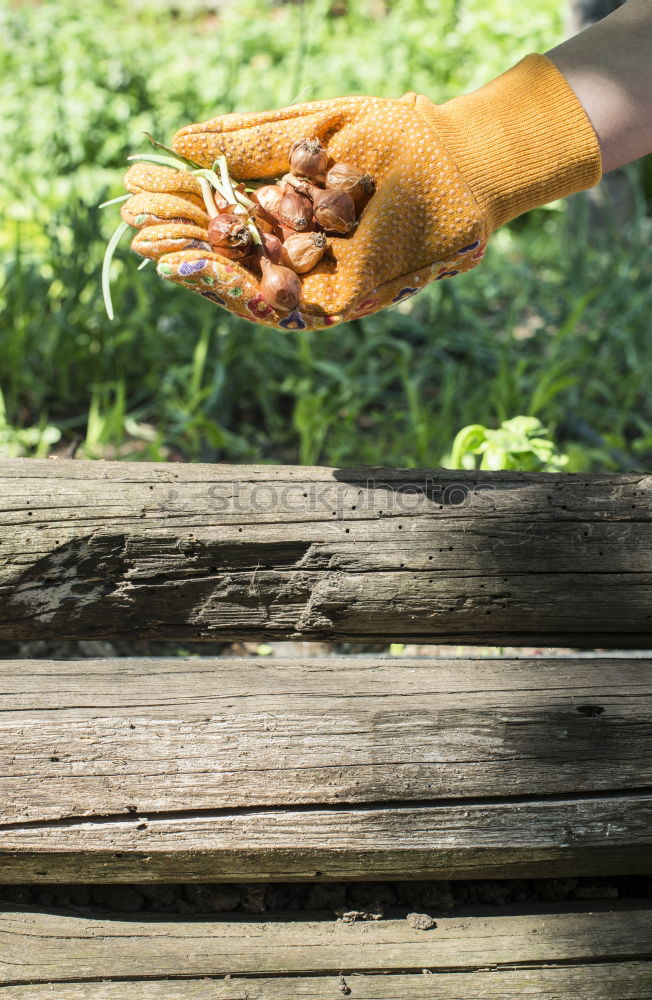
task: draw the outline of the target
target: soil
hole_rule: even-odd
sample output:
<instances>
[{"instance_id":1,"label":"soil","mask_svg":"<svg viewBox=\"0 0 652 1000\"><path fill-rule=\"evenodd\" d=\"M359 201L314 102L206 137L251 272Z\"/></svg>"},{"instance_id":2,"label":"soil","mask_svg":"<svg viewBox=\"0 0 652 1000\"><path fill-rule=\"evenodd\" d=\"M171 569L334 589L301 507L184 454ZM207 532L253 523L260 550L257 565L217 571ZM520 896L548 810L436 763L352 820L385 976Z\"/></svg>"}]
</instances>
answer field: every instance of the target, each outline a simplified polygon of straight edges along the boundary
<instances>
[{"instance_id":1,"label":"soil","mask_svg":"<svg viewBox=\"0 0 652 1000\"><path fill-rule=\"evenodd\" d=\"M319 911L345 922L391 918L406 918L412 926L425 930L432 929L438 916L454 915L455 911L472 906L487 907L546 902L603 901L652 897L652 875L515 880L354 882L309 883L146 884L0 885L0 906L13 903L68 910L81 914L101 911L126 914L166 914L205 915L222 913L243 914L270 914L286 911Z\"/></svg>"}]
</instances>

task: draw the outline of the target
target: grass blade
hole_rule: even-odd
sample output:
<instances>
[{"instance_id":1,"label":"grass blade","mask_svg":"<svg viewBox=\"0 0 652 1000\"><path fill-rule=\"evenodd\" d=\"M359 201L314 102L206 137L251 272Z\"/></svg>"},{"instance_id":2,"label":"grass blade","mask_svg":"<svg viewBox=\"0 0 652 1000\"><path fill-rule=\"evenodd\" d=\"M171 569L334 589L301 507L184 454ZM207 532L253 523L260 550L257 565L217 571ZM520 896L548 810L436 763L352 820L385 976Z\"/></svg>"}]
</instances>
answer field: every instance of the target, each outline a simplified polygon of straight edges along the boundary
<instances>
[{"instance_id":1,"label":"grass blade","mask_svg":"<svg viewBox=\"0 0 652 1000\"><path fill-rule=\"evenodd\" d=\"M169 154L183 164L192 169L201 169L201 165L189 159L178 153L172 148L156 140L149 132L145 131L144 133L147 137L154 147L158 148Z\"/></svg>"},{"instance_id":2,"label":"grass blade","mask_svg":"<svg viewBox=\"0 0 652 1000\"><path fill-rule=\"evenodd\" d=\"M132 193L128 193L109 200L102 203L98 206L101 209L109 206L115 204L120 203L132 197Z\"/></svg>"},{"instance_id":3,"label":"grass blade","mask_svg":"<svg viewBox=\"0 0 652 1000\"><path fill-rule=\"evenodd\" d=\"M102 290L104 302L107 314L110 320L113 320L114 316L110 290L110 267L113 256L119 242L125 232L130 228L128 223L122 221L111 236L105 252L102 268Z\"/></svg>"},{"instance_id":4,"label":"grass blade","mask_svg":"<svg viewBox=\"0 0 652 1000\"><path fill-rule=\"evenodd\" d=\"M141 161L168 166L178 170L188 170L189 168L184 162L173 159L173 157L147 153L133 154L127 157L127 161Z\"/></svg>"}]
</instances>

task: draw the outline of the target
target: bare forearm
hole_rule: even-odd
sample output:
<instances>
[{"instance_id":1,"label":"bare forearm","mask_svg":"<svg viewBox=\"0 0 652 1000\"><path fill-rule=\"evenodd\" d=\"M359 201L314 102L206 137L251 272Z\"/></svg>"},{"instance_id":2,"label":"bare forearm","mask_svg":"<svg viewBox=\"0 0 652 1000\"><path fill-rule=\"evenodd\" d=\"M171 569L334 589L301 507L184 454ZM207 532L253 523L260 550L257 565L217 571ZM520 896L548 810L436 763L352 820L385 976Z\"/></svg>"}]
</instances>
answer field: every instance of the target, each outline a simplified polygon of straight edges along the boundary
<instances>
[{"instance_id":1,"label":"bare forearm","mask_svg":"<svg viewBox=\"0 0 652 1000\"><path fill-rule=\"evenodd\" d=\"M624 5L606 18L546 53L564 76L580 101L598 137L602 154L603 172L607 172L652 152L652 0L629 0Z\"/></svg>"}]
</instances>

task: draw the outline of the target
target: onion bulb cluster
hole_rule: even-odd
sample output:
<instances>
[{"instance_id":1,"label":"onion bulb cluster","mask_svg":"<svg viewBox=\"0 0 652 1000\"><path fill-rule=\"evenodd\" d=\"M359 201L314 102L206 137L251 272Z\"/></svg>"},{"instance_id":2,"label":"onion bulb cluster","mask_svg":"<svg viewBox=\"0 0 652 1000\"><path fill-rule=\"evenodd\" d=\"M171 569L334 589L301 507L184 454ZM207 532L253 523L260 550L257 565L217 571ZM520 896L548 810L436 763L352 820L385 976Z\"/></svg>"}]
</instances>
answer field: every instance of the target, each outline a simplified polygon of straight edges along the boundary
<instances>
[{"instance_id":1,"label":"onion bulb cluster","mask_svg":"<svg viewBox=\"0 0 652 1000\"><path fill-rule=\"evenodd\" d=\"M367 203L375 191L374 179L350 164L331 161L325 148L317 138L303 138L293 143L288 156L290 171L276 181L252 189L240 184L236 187L248 193L252 205L245 214L241 206L216 203L216 212L209 224L208 241L218 254L239 262L261 278L260 291L267 303L281 313L292 312L300 303L302 287L298 275L307 274L317 266L329 248L328 235L342 238L352 234Z\"/></svg>"}]
</instances>

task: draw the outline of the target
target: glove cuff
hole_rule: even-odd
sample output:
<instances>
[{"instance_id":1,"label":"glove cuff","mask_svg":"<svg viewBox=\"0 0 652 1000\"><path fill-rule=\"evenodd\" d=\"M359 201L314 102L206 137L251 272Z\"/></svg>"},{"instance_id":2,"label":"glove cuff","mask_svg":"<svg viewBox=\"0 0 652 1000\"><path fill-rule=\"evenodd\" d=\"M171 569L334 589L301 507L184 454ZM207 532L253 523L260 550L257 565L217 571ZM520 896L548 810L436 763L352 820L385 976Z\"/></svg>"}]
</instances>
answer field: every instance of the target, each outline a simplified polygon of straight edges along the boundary
<instances>
[{"instance_id":1,"label":"glove cuff","mask_svg":"<svg viewBox=\"0 0 652 1000\"><path fill-rule=\"evenodd\" d=\"M601 154L597 137L582 105L561 73L548 57L532 53L506 72L471 94L455 98L442 105L435 105L425 96L416 96L416 108L433 126L473 193L490 232L526 211L597 184L602 174Z\"/></svg>"}]
</instances>

